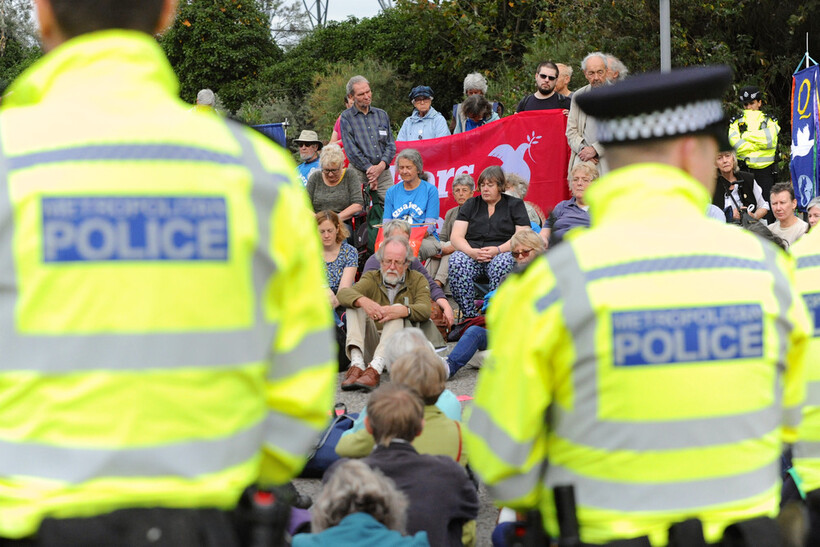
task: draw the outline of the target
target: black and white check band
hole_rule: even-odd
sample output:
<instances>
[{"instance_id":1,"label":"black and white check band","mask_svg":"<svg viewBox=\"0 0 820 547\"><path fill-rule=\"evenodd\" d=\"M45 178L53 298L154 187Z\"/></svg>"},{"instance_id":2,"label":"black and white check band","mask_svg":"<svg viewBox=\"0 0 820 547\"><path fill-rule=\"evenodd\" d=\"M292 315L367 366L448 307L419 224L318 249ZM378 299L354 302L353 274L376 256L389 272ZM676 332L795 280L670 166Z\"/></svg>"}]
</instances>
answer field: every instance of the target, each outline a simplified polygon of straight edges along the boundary
<instances>
[{"instance_id":1,"label":"black and white check band","mask_svg":"<svg viewBox=\"0 0 820 547\"><path fill-rule=\"evenodd\" d=\"M724 115L722 109L721 101L716 99L690 103L661 111L614 119L596 119L599 142L604 143L612 143L625 142L655 138L669 137L697 132L723 119Z\"/></svg>"}]
</instances>

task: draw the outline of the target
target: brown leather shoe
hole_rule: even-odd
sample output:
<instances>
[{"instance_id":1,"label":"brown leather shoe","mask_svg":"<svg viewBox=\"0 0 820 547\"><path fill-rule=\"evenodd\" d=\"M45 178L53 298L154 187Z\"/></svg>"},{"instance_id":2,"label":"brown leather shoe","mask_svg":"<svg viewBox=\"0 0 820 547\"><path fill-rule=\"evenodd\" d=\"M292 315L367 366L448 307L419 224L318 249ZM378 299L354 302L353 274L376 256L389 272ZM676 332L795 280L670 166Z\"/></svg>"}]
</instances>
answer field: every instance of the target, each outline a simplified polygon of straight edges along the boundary
<instances>
[{"instance_id":1,"label":"brown leather shoe","mask_svg":"<svg viewBox=\"0 0 820 547\"><path fill-rule=\"evenodd\" d=\"M369 366L357 380L355 381L354 386L365 390L370 391L378 387L380 383L380 374L374 368Z\"/></svg>"},{"instance_id":2,"label":"brown leather shoe","mask_svg":"<svg viewBox=\"0 0 820 547\"><path fill-rule=\"evenodd\" d=\"M351 365L348 369L345 377L341 384L341 389L345 391L355 390L360 388L356 385L356 381L365 373L359 366Z\"/></svg>"}]
</instances>

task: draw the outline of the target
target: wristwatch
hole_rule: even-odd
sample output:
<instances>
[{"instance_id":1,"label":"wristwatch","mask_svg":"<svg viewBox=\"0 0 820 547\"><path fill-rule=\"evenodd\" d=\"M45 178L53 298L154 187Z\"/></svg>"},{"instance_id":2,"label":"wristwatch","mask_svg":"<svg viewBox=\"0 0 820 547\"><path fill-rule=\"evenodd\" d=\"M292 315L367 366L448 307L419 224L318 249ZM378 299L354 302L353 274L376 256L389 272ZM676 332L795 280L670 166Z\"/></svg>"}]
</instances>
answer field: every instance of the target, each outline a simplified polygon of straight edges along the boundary
<instances>
[{"instance_id":1,"label":"wristwatch","mask_svg":"<svg viewBox=\"0 0 820 547\"><path fill-rule=\"evenodd\" d=\"M411 314L411 308L408 306L406 306L406 308L408 312L407 318L409 318Z\"/></svg>"}]
</instances>

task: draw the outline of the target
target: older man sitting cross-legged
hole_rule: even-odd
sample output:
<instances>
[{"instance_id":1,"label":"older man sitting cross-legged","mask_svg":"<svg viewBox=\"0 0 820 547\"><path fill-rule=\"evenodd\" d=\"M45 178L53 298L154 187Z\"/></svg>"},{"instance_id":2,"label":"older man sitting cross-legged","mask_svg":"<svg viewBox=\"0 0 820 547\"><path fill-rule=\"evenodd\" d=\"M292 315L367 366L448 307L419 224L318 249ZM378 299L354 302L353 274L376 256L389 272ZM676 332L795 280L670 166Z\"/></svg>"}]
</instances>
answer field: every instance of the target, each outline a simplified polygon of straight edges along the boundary
<instances>
[{"instance_id":1,"label":"older man sitting cross-legged","mask_svg":"<svg viewBox=\"0 0 820 547\"><path fill-rule=\"evenodd\" d=\"M389 364L385 354L385 341L395 332L403 328L429 319L431 310L429 285L423 275L407 268L413 256L408 240L403 237L391 237L386 240L377 253L381 269L364 273L358 282L351 287L338 290L337 297L340 304L347 309L347 327L346 352L352 363L341 386L343 390L372 389L379 385L381 373Z\"/></svg>"}]
</instances>

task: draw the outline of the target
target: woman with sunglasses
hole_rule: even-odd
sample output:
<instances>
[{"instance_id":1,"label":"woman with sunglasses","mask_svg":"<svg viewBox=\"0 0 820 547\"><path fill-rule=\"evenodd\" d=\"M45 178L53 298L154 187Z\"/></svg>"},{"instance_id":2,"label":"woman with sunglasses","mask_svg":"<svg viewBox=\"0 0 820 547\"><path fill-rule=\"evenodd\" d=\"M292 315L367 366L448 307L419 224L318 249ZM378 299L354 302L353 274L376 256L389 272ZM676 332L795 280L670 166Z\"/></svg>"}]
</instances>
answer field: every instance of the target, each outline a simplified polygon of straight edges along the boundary
<instances>
[{"instance_id":1,"label":"woman with sunglasses","mask_svg":"<svg viewBox=\"0 0 820 547\"><path fill-rule=\"evenodd\" d=\"M306 187L314 212L329 210L337 213L342 222L347 222L351 218L363 210L362 184L352 172L344 168L344 155L341 148L334 144L325 146L320 155L320 164L321 170L313 172L308 178L308 182Z\"/></svg>"},{"instance_id":2,"label":"woman with sunglasses","mask_svg":"<svg viewBox=\"0 0 820 547\"><path fill-rule=\"evenodd\" d=\"M598 178L599 174L597 167L593 163L586 162L575 165L571 171L569 179L569 187L573 198L558 203L550 214L540 234L540 236L548 248L560 242L566 232L573 228L580 226L588 227L590 225L589 208L584 199L585 192L591 182Z\"/></svg>"}]
</instances>

